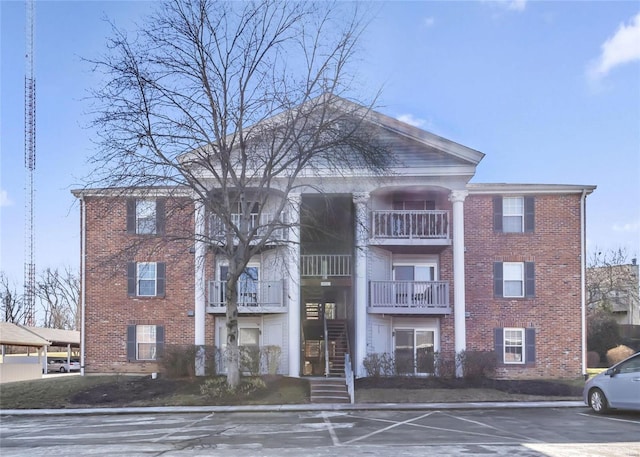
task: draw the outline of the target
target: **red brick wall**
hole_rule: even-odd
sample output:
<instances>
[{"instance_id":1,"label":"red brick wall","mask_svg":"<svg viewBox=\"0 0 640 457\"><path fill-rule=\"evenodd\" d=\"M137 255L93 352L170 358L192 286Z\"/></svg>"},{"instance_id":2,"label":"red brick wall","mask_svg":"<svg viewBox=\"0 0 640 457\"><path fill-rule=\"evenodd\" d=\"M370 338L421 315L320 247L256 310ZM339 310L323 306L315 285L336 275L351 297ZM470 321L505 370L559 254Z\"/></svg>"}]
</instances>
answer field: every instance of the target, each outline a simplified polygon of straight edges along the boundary
<instances>
[{"instance_id":1,"label":"red brick wall","mask_svg":"<svg viewBox=\"0 0 640 457\"><path fill-rule=\"evenodd\" d=\"M466 311L471 314L466 320L467 350L494 350L494 328L507 327L534 327L536 331L536 360L534 366L510 365L499 365L498 376L517 378L574 378L581 375L581 294L580 271L581 250L580 229L580 195L535 195L535 233L498 233L493 230L493 195L470 195L465 202L465 251ZM522 262L535 262L535 298L495 298L493 292L493 262Z\"/></svg>"},{"instance_id":2,"label":"red brick wall","mask_svg":"<svg viewBox=\"0 0 640 457\"><path fill-rule=\"evenodd\" d=\"M187 315L188 311L195 309L194 298L194 255L189 251L193 244L193 204L185 200L166 200L166 236L135 235L126 233L126 198L98 198L86 197L86 301L85 368L88 373L122 372L137 373L156 372L159 368L155 362L127 362L126 337L127 326L145 324L164 326L166 344L193 344L195 319ZM166 292L164 297L129 297L127 293L127 262L145 262L166 262ZM206 344L213 345L213 318L207 315L206 326Z\"/></svg>"}]
</instances>

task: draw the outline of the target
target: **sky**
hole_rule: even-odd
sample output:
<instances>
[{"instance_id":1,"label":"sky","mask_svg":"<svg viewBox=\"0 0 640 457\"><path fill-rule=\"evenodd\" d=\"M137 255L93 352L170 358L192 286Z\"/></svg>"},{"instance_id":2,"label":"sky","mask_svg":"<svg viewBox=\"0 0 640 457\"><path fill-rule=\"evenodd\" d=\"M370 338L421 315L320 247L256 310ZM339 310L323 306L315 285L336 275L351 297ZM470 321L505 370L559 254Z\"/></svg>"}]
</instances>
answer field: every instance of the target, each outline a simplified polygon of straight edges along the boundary
<instances>
[{"instance_id":1,"label":"sky","mask_svg":"<svg viewBox=\"0 0 640 457\"><path fill-rule=\"evenodd\" d=\"M629 260L640 255L640 4L636 1L477 1L404 1L367 3L375 15L363 38L359 69L359 92L381 93L377 103L381 112L486 154L472 183L521 183L597 185L596 191L587 198L587 248L590 253L624 248ZM86 160L94 151L88 113L88 91L100 82L85 60L104 54L110 31L106 18L131 31L157 4L140 1L39 1L35 5L36 150L35 189L35 262L38 272L46 268L79 268L80 228L79 205L69 191L83 186L83 178L91 172ZM0 268L21 288L25 251L24 85L25 71L25 7L22 1L0 0Z\"/></svg>"}]
</instances>

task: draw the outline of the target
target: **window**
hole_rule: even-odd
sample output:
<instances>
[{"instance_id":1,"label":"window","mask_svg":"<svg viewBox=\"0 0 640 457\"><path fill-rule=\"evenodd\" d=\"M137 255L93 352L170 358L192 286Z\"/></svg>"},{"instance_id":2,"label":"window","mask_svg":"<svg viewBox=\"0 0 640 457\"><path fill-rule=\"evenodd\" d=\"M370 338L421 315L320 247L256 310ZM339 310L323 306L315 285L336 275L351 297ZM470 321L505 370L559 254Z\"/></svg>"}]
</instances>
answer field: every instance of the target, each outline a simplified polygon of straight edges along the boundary
<instances>
[{"instance_id":1,"label":"window","mask_svg":"<svg viewBox=\"0 0 640 457\"><path fill-rule=\"evenodd\" d=\"M158 360L162 355L164 347L164 327L155 325L129 325L127 328L127 357L129 361L151 361Z\"/></svg>"},{"instance_id":2,"label":"window","mask_svg":"<svg viewBox=\"0 0 640 457\"><path fill-rule=\"evenodd\" d=\"M256 304L258 301L258 294L259 266L247 266L238 280L237 284L238 304ZM220 265L220 280L226 282L228 273L228 265ZM226 288L222 288L223 297L221 297L222 303L226 303Z\"/></svg>"},{"instance_id":3,"label":"window","mask_svg":"<svg viewBox=\"0 0 640 457\"><path fill-rule=\"evenodd\" d=\"M166 277L165 279L166 266L164 262L130 262L128 265L127 280L128 295L142 297L163 297L165 293Z\"/></svg>"},{"instance_id":4,"label":"window","mask_svg":"<svg viewBox=\"0 0 640 457\"><path fill-rule=\"evenodd\" d=\"M524 363L524 329L504 328L504 344L503 348L504 352L503 357L504 363Z\"/></svg>"},{"instance_id":5,"label":"window","mask_svg":"<svg viewBox=\"0 0 640 457\"><path fill-rule=\"evenodd\" d=\"M127 199L127 232L132 234L147 235L164 234L164 215L165 209L164 199L132 199Z\"/></svg>"},{"instance_id":6,"label":"window","mask_svg":"<svg viewBox=\"0 0 640 457\"><path fill-rule=\"evenodd\" d=\"M494 223L494 230L498 232L507 233L520 233L527 232L529 233L534 231L534 220L535 202L533 197L495 197L493 201Z\"/></svg>"},{"instance_id":7,"label":"window","mask_svg":"<svg viewBox=\"0 0 640 457\"><path fill-rule=\"evenodd\" d=\"M394 356L397 370L402 373L407 374L433 374L435 369L434 360L434 354L436 346L436 331L424 329L408 329L394 328Z\"/></svg>"},{"instance_id":8,"label":"window","mask_svg":"<svg viewBox=\"0 0 640 457\"><path fill-rule=\"evenodd\" d=\"M494 262L494 296L508 298L531 298L535 297L535 266L533 262Z\"/></svg>"},{"instance_id":9,"label":"window","mask_svg":"<svg viewBox=\"0 0 640 457\"><path fill-rule=\"evenodd\" d=\"M494 342L495 350L499 363L510 365L511 364L531 364L535 363L535 335L536 331L535 328L496 328L494 331Z\"/></svg>"}]
</instances>

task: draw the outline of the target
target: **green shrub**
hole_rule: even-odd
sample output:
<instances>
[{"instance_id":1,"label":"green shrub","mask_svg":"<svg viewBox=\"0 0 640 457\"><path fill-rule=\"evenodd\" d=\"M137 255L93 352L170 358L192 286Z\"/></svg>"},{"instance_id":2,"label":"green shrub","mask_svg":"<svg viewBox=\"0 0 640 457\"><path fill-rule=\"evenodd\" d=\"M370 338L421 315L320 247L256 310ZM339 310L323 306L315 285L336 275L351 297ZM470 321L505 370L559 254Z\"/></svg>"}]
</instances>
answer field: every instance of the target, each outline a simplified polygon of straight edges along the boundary
<instances>
[{"instance_id":1,"label":"green shrub","mask_svg":"<svg viewBox=\"0 0 640 457\"><path fill-rule=\"evenodd\" d=\"M235 388L230 387L225 377L218 376L205 380L200 387L200 394L210 399L214 399L227 402L227 401L245 399L258 391L266 389L266 384L261 378L257 377L242 378L239 385Z\"/></svg>"}]
</instances>

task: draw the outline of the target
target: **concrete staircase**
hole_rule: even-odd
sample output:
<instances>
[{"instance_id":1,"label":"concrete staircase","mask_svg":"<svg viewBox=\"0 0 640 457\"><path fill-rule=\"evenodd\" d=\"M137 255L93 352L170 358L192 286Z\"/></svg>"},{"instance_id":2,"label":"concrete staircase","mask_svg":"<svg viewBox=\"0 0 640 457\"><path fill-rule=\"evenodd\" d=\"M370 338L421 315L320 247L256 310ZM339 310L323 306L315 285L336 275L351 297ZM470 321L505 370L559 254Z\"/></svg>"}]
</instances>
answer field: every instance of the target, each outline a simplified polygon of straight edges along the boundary
<instances>
[{"instance_id":1,"label":"concrete staircase","mask_svg":"<svg viewBox=\"0 0 640 457\"><path fill-rule=\"evenodd\" d=\"M344 378L345 362L345 355L348 350L347 331L346 322L343 320L327 320L327 328L329 345L328 349L329 359L329 376L332 376Z\"/></svg>"},{"instance_id":2,"label":"concrete staircase","mask_svg":"<svg viewBox=\"0 0 640 457\"><path fill-rule=\"evenodd\" d=\"M310 403L350 403L351 401L348 392L345 379L343 378L332 377L330 378L313 378L309 379L311 394Z\"/></svg>"}]
</instances>

